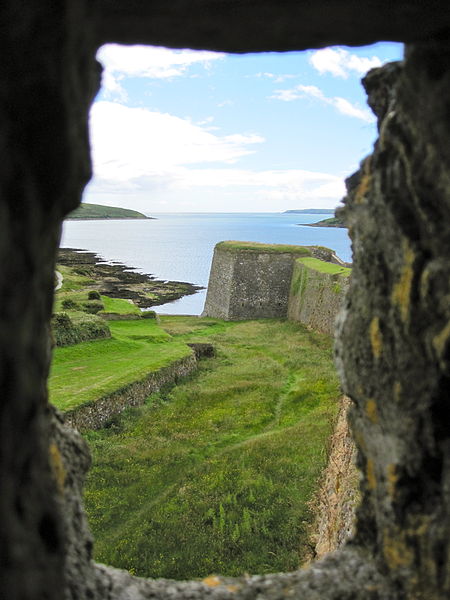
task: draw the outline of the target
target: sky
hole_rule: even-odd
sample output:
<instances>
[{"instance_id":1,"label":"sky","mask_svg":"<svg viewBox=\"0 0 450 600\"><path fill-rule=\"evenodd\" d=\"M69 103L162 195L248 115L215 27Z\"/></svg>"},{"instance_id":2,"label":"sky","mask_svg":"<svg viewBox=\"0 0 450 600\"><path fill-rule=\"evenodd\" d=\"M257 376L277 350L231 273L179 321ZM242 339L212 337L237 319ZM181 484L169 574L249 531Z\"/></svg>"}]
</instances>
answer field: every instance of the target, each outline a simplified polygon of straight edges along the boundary
<instances>
[{"instance_id":1,"label":"sky","mask_svg":"<svg viewBox=\"0 0 450 600\"><path fill-rule=\"evenodd\" d=\"M107 45L100 48L97 57L103 66L102 87L91 109L90 130L94 176L85 191L83 201L134 209L149 215L164 212L280 212L292 209L317 208L335 208L345 194L344 179L356 170L361 159L370 153L376 137L376 121L368 106L360 80L369 69L403 57L402 44L379 43L361 48L335 47L299 52L233 55L203 51L173 50L159 47Z\"/></svg>"}]
</instances>

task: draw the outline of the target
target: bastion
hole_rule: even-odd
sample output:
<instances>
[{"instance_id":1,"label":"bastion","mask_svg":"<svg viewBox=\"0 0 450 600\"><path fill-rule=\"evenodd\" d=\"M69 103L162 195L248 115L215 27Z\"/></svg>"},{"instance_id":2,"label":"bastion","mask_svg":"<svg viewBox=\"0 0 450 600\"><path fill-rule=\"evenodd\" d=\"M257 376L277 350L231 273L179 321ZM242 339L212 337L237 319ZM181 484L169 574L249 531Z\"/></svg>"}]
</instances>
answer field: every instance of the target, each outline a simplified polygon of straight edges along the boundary
<instances>
[{"instance_id":1,"label":"bastion","mask_svg":"<svg viewBox=\"0 0 450 600\"><path fill-rule=\"evenodd\" d=\"M334 334L334 323L348 285L348 276L351 270L339 264L339 260L330 249L317 246L310 247L291 245L265 244L250 242L225 241L216 245L213 258L203 316L232 320L267 318L289 318L329 334Z\"/></svg>"}]
</instances>

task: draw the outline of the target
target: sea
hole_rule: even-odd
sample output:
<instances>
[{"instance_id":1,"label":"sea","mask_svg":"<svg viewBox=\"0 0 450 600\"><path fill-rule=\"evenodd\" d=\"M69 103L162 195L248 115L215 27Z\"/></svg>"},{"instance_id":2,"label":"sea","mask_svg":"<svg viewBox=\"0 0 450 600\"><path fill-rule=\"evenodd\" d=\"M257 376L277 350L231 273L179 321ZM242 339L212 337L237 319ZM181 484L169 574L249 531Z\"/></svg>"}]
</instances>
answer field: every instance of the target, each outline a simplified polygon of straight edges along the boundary
<instances>
[{"instance_id":1,"label":"sea","mask_svg":"<svg viewBox=\"0 0 450 600\"><path fill-rule=\"evenodd\" d=\"M331 212L327 214L281 213L164 213L154 214L155 219L141 220L90 220L68 221L64 223L61 247L81 249L94 252L108 262L119 262L139 272L152 275L158 279L188 282L206 288L193 295L186 296L176 301L152 308L161 314L200 315L203 310L214 247L216 243L227 240L248 241L302 245L321 245L332 249L344 262L351 262L351 245L346 228L332 228L310 227L306 225L335 215Z\"/></svg>"}]
</instances>

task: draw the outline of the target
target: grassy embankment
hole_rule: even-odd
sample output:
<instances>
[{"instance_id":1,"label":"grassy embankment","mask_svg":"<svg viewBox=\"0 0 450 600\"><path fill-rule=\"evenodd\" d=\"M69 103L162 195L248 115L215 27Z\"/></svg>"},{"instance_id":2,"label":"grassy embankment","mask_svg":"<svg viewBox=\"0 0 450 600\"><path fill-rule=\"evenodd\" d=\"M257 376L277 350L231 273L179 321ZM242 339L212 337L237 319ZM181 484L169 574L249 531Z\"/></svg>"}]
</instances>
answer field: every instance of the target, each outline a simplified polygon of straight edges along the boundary
<instances>
[{"instance_id":1,"label":"grassy embankment","mask_svg":"<svg viewBox=\"0 0 450 600\"><path fill-rule=\"evenodd\" d=\"M331 341L325 336L308 332L300 324L271 320L265 321L229 322L191 317L162 317L162 327L172 336L165 346L192 341L210 341L216 346L217 357L200 362L200 371L189 380L164 393L153 394L144 407L129 410L106 429L86 434L95 458L86 488L86 505L96 541L95 559L145 576L177 578L201 577L213 572L236 575L246 572L270 572L297 568L308 552L307 532L311 516L308 505L326 460L326 446L336 412L339 388L331 357ZM138 320L136 327L145 325Z\"/></svg>"},{"instance_id":2,"label":"grassy embankment","mask_svg":"<svg viewBox=\"0 0 450 600\"><path fill-rule=\"evenodd\" d=\"M185 343L173 340L162 330L154 320L143 319L135 321L116 321L108 323L112 338L80 343L55 349L53 359L49 384L50 400L61 410L69 410L87 402L95 400L125 386L130 383L143 379L146 375L190 354L191 350Z\"/></svg>"},{"instance_id":3,"label":"grassy embankment","mask_svg":"<svg viewBox=\"0 0 450 600\"><path fill-rule=\"evenodd\" d=\"M104 312L122 315L142 315L140 309L130 301L99 295L99 300L89 300L89 294L95 286L95 280L69 267L59 264L58 269L63 276L63 286L56 294L54 312L69 318L69 324L64 320L54 323L54 337L68 343L54 350L49 390L52 402L63 411L68 410L112 392L128 384L141 379L146 375L190 354L191 350L185 343L172 340L170 335L161 329L154 319L141 319L134 321L105 321L99 316ZM82 335L88 338L106 338L76 343ZM94 309L96 314L85 312Z\"/></svg>"}]
</instances>

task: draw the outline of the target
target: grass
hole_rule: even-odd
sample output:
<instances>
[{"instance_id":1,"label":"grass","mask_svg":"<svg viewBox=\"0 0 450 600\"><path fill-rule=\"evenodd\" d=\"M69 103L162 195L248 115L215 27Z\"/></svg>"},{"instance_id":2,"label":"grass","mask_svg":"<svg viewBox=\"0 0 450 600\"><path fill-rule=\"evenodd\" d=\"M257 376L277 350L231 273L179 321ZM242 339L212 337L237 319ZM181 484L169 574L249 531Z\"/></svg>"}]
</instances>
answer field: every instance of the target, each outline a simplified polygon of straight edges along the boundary
<instances>
[{"instance_id":1,"label":"grass","mask_svg":"<svg viewBox=\"0 0 450 600\"><path fill-rule=\"evenodd\" d=\"M315 258L309 257L297 259L307 267L324 273L336 274L345 276L349 276L351 272L351 268L343 267L339 265L332 263L326 262Z\"/></svg>"},{"instance_id":2,"label":"grass","mask_svg":"<svg viewBox=\"0 0 450 600\"><path fill-rule=\"evenodd\" d=\"M251 252L256 252L285 253L289 253L305 255L310 255L310 251L307 247L293 245L273 244L266 244L254 242L228 241L224 241L217 244L216 248L224 250L239 250Z\"/></svg>"},{"instance_id":3,"label":"grass","mask_svg":"<svg viewBox=\"0 0 450 600\"><path fill-rule=\"evenodd\" d=\"M110 428L86 434L93 452L94 464L88 478L85 500L90 521L96 540L95 560L130 570L137 575L180 579L205 576L211 573L234 575L292 570L298 567L308 552L307 530L311 517L308 505L326 459L326 445L337 410L339 387L332 360L331 341L327 336L306 331L300 324L273 320L238 322L229 322L191 317L162 317L162 326L172 338L162 343L142 343L157 352L185 342L208 341L214 344L218 356L201 362L198 374L169 391L152 395L145 406L129 410ZM130 344L140 333L139 320L129 328L126 322L115 323L115 337L125 336ZM130 354L127 364L134 365L135 359Z\"/></svg>"},{"instance_id":4,"label":"grass","mask_svg":"<svg viewBox=\"0 0 450 600\"><path fill-rule=\"evenodd\" d=\"M95 400L128 384L141 379L147 374L190 354L191 350L183 341L171 340L170 335L163 331L157 323L149 318L135 321L109 322L112 338L77 344L73 346L55 348L49 382L50 401L62 411L69 410L87 402Z\"/></svg>"},{"instance_id":5,"label":"grass","mask_svg":"<svg viewBox=\"0 0 450 600\"><path fill-rule=\"evenodd\" d=\"M101 298L105 308L102 312L108 313L125 314L137 314L141 316L142 312L133 302L123 299L113 298L106 296L102 295Z\"/></svg>"}]
</instances>

